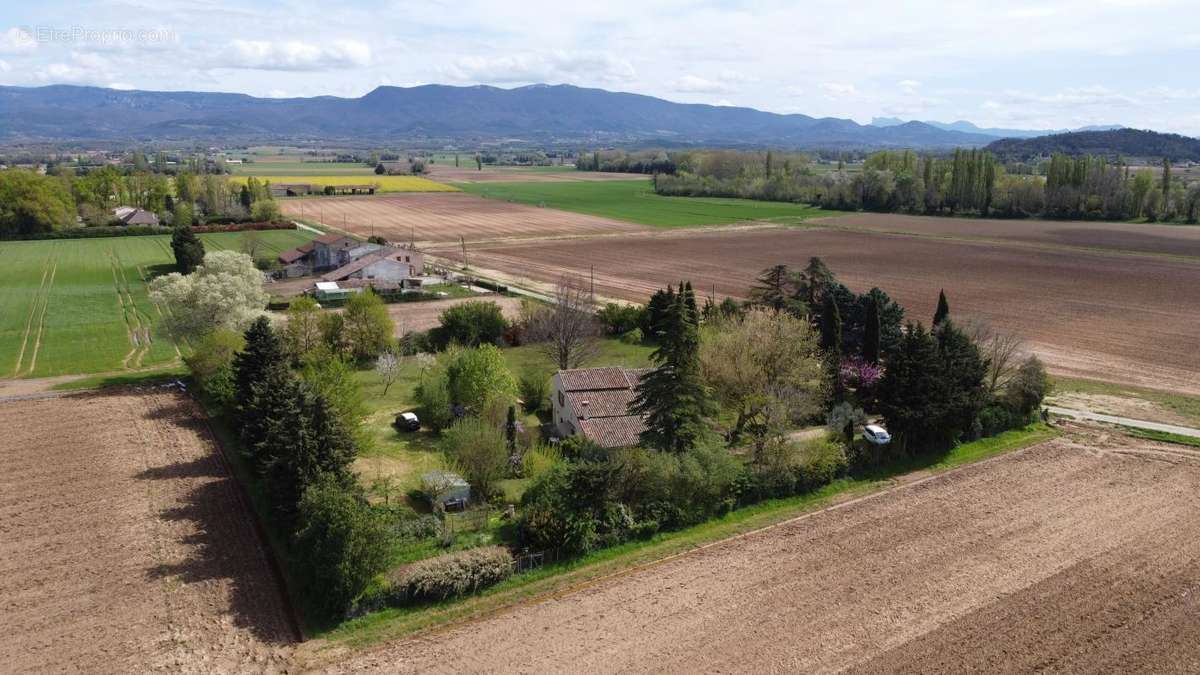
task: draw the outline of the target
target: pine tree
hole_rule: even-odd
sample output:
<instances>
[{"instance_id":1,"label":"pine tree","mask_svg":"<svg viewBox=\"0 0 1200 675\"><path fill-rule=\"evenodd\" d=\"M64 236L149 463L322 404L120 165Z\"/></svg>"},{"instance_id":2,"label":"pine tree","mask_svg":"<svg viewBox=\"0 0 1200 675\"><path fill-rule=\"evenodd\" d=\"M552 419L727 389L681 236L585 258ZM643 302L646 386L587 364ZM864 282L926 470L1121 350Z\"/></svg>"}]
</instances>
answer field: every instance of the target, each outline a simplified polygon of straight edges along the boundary
<instances>
[{"instance_id":1,"label":"pine tree","mask_svg":"<svg viewBox=\"0 0 1200 675\"><path fill-rule=\"evenodd\" d=\"M709 419L715 410L701 376L699 362L699 333L693 312L688 306L686 291L675 296L665 318L659 346L651 356L657 367L643 376L636 389L635 399L630 406L630 413L643 416L646 427L639 440L647 446L670 452L683 452L690 449L707 434Z\"/></svg>"},{"instance_id":2,"label":"pine tree","mask_svg":"<svg viewBox=\"0 0 1200 675\"><path fill-rule=\"evenodd\" d=\"M750 301L754 304L769 308L776 312L780 312L788 307L792 293L792 286L793 278L788 266L780 264L766 269L758 276L756 284L750 291Z\"/></svg>"},{"instance_id":3,"label":"pine tree","mask_svg":"<svg viewBox=\"0 0 1200 675\"><path fill-rule=\"evenodd\" d=\"M267 365L258 380L252 383L249 397L241 412L241 424L240 428L243 452L255 470L265 475L269 472L275 458L283 449L301 442L305 431L301 416L299 380L283 361L276 361Z\"/></svg>"},{"instance_id":4,"label":"pine tree","mask_svg":"<svg viewBox=\"0 0 1200 675\"><path fill-rule=\"evenodd\" d=\"M881 323L879 313L879 304L875 295L868 294L866 300L866 307L864 325L863 357L868 363L876 364L880 361L881 331Z\"/></svg>"},{"instance_id":5,"label":"pine tree","mask_svg":"<svg viewBox=\"0 0 1200 675\"><path fill-rule=\"evenodd\" d=\"M802 285L803 299L807 303L810 313L814 312L826 288L835 282L835 277L820 257L813 256L809 261L802 273Z\"/></svg>"},{"instance_id":6,"label":"pine tree","mask_svg":"<svg viewBox=\"0 0 1200 675\"><path fill-rule=\"evenodd\" d=\"M189 223L177 225L173 232L171 245L176 261L177 270L182 274L190 274L203 263L205 252L203 244L196 236Z\"/></svg>"},{"instance_id":7,"label":"pine tree","mask_svg":"<svg viewBox=\"0 0 1200 675\"><path fill-rule=\"evenodd\" d=\"M943 288L939 294L938 304L933 319L933 327L936 328L949 316L949 307Z\"/></svg>"},{"instance_id":8,"label":"pine tree","mask_svg":"<svg viewBox=\"0 0 1200 675\"><path fill-rule=\"evenodd\" d=\"M242 351L235 355L233 365L235 384L236 407L242 419L253 401L253 387L264 379L267 369L274 363L284 363L285 359L284 346L282 340L272 327L269 319L264 316L255 320L245 334L245 345Z\"/></svg>"}]
</instances>

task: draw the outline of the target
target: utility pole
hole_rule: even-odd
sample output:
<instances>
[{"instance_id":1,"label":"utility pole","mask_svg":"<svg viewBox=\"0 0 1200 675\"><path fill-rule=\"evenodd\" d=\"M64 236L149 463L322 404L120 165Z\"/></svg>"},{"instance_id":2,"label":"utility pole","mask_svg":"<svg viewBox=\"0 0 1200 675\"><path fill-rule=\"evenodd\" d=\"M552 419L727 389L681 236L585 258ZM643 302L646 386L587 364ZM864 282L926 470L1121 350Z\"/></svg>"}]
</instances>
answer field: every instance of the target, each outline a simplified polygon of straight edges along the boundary
<instances>
[{"instance_id":1,"label":"utility pole","mask_svg":"<svg viewBox=\"0 0 1200 675\"><path fill-rule=\"evenodd\" d=\"M469 265L467 257L467 252L465 242L465 237L460 236L460 240L462 249L463 264L464 270L469 270Z\"/></svg>"},{"instance_id":2,"label":"utility pole","mask_svg":"<svg viewBox=\"0 0 1200 675\"><path fill-rule=\"evenodd\" d=\"M595 301L594 288L594 263L590 267L590 292L591 300L594 304Z\"/></svg>"}]
</instances>

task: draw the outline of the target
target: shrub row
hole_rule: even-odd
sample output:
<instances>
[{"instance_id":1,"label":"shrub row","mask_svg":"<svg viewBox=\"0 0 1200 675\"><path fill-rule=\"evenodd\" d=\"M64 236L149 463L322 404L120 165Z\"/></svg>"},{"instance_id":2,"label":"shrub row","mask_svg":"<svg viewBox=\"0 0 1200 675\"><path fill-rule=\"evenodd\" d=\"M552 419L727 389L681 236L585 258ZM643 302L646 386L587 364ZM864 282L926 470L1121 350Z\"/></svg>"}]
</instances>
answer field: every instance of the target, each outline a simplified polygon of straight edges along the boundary
<instances>
[{"instance_id":1,"label":"shrub row","mask_svg":"<svg viewBox=\"0 0 1200 675\"><path fill-rule=\"evenodd\" d=\"M514 559L509 550L502 546L486 546L448 554L420 561L391 570L385 574L386 586L385 596L388 604L400 606L422 601L441 600L477 591L495 584L512 575Z\"/></svg>"},{"instance_id":2,"label":"shrub row","mask_svg":"<svg viewBox=\"0 0 1200 675\"><path fill-rule=\"evenodd\" d=\"M77 227L47 232L9 233L2 239L9 240L55 240L101 238L129 236L145 236L170 235L174 228L163 226L151 226L131 225L129 226L105 226ZM213 224L198 226L193 226L192 230L197 233L209 233L274 230L296 230L295 223L281 223L258 222L250 223Z\"/></svg>"}]
</instances>

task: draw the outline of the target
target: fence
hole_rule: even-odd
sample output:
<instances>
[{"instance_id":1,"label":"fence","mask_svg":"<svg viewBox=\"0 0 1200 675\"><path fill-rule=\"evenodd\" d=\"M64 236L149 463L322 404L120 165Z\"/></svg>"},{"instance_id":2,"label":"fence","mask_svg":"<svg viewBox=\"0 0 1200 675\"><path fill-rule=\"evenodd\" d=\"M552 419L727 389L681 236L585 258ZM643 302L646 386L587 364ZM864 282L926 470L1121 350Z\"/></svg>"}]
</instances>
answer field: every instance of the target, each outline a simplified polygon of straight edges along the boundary
<instances>
[{"instance_id":1,"label":"fence","mask_svg":"<svg viewBox=\"0 0 1200 675\"><path fill-rule=\"evenodd\" d=\"M484 529L488 526L491 509L485 506L456 513L445 513L443 522L446 531L453 534L476 531Z\"/></svg>"},{"instance_id":2,"label":"fence","mask_svg":"<svg viewBox=\"0 0 1200 675\"><path fill-rule=\"evenodd\" d=\"M514 559L512 565L514 574L521 574L540 567L546 564L553 564L565 558L560 548L549 549L549 550L533 552L524 552L514 555Z\"/></svg>"}]
</instances>

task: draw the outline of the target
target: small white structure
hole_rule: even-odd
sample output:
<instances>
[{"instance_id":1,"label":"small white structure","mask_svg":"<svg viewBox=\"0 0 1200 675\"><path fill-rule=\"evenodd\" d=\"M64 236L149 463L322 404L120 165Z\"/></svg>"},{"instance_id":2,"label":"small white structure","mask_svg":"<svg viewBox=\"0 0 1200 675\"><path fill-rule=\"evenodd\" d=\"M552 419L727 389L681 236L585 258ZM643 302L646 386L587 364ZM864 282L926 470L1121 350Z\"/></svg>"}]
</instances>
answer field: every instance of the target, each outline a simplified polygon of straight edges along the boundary
<instances>
[{"instance_id":1,"label":"small white structure","mask_svg":"<svg viewBox=\"0 0 1200 675\"><path fill-rule=\"evenodd\" d=\"M359 292L360 289L346 289L340 288L336 282L323 282L316 282L316 289L314 295L318 302L325 300L340 300L349 297L352 293Z\"/></svg>"}]
</instances>

